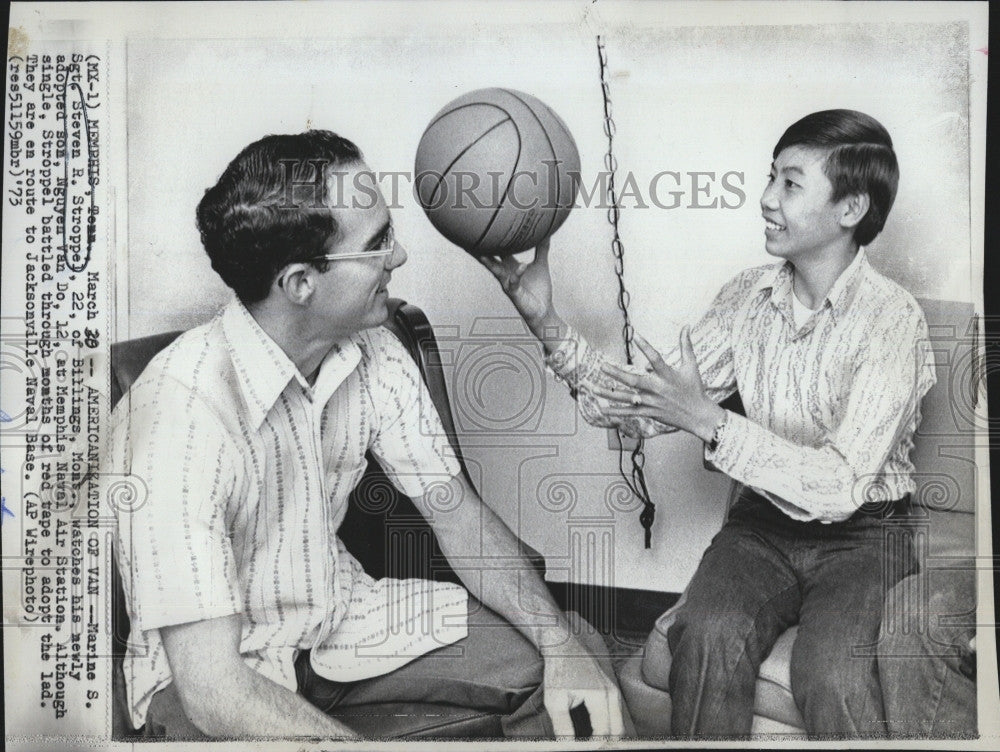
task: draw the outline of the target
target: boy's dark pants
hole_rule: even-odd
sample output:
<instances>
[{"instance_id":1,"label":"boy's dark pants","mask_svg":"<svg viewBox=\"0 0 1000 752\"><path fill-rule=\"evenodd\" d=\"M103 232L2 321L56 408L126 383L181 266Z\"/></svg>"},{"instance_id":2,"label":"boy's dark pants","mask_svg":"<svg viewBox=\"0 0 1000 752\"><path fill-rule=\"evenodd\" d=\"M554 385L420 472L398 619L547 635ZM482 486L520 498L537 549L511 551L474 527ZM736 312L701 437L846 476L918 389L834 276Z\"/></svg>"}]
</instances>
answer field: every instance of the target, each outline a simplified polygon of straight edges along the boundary
<instances>
[{"instance_id":1,"label":"boy's dark pants","mask_svg":"<svg viewBox=\"0 0 1000 752\"><path fill-rule=\"evenodd\" d=\"M875 654L885 595L895 583L918 568L906 526L898 521L906 506L906 500L872 512L860 511L843 523L795 522L758 494L745 490L703 557L667 637L671 652L670 691L673 704L672 733L681 736L728 736L751 733L757 670L782 632L795 623L800 624L791 659L792 692L811 735L884 736L886 729Z\"/></svg>"},{"instance_id":2,"label":"boy's dark pants","mask_svg":"<svg viewBox=\"0 0 1000 752\"><path fill-rule=\"evenodd\" d=\"M879 650L879 668L889 734L895 737L971 738L977 736L976 656L969 643L975 633L976 613L976 563L974 559L948 561L949 568L929 568L899 583L886 600Z\"/></svg>"}]
</instances>

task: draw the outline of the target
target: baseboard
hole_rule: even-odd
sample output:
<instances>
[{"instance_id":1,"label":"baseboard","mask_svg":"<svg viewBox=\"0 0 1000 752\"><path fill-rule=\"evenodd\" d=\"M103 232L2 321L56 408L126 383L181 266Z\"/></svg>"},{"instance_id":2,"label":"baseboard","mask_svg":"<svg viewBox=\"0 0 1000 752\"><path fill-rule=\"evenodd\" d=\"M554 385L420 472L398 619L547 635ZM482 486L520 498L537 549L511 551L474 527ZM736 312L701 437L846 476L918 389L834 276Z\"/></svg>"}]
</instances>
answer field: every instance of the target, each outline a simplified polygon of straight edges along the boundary
<instances>
[{"instance_id":1,"label":"baseboard","mask_svg":"<svg viewBox=\"0 0 1000 752\"><path fill-rule=\"evenodd\" d=\"M681 594L635 589L589 585L574 583L557 583L547 582L548 588L561 609L576 611L602 633L609 636L615 635L634 640L637 636L643 639L652 629L657 618L675 604Z\"/></svg>"}]
</instances>

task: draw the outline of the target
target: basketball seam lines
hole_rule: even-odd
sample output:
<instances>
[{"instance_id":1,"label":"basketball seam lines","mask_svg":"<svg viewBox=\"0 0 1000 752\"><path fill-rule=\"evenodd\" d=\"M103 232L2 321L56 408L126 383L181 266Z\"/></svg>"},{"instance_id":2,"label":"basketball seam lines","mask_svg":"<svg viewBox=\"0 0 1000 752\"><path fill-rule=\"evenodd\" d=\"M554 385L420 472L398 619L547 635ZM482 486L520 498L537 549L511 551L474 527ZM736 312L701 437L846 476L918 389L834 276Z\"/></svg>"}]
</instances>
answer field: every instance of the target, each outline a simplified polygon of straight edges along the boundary
<instances>
[{"instance_id":1,"label":"basketball seam lines","mask_svg":"<svg viewBox=\"0 0 1000 752\"><path fill-rule=\"evenodd\" d=\"M568 141L575 146L575 141L568 128L561 119L552 109L545 105L557 125L563 132ZM575 179L571 172L567 172L571 185L574 201L570 207L570 211L575 203L576 195L579 189L579 185L582 180L579 173ZM558 215L558 209L554 216L553 223Z\"/></svg>"},{"instance_id":2,"label":"basketball seam lines","mask_svg":"<svg viewBox=\"0 0 1000 752\"><path fill-rule=\"evenodd\" d=\"M550 148L554 161L558 160L554 146L545 126L538 115L528 103L511 90L506 90L516 99L522 103L535 119L539 126ZM558 208L555 208L550 214L550 221L546 236L550 234L558 212ZM558 207L561 193L561 180L556 176L556 207Z\"/></svg>"},{"instance_id":3,"label":"basketball seam lines","mask_svg":"<svg viewBox=\"0 0 1000 752\"><path fill-rule=\"evenodd\" d=\"M435 117L425 130L425 134L430 131L432 127L448 116L463 109L471 107L480 106L490 107L498 110L504 114L508 119L511 119L509 112L498 105L487 102L467 102L441 113ZM441 176L432 193L432 198L436 197L437 192L443 179L445 172ZM418 146L418 154L419 152L419 144Z\"/></svg>"},{"instance_id":4,"label":"basketball seam lines","mask_svg":"<svg viewBox=\"0 0 1000 752\"><path fill-rule=\"evenodd\" d=\"M504 190L503 194L487 224L485 229L470 250L477 250L491 229L499 213L505 202L516 174L520 159L522 148L522 141L520 131L515 120L507 113L514 128L515 133L518 142L517 153L514 163L514 169Z\"/></svg>"},{"instance_id":5,"label":"basketball seam lines","mask_svg":"<svg viewBox=\"0 0 1000 752\"><path fill-rule=\"evenodd\" d=\"M505 123L513 121L509 114L501 108L497 108L507 114L507 119L499 122L489 128L461 151L444 170L431 196L429 203L433 206L438 192L445 177L450 172L452 167L476 144L491 132ZM516 131L516 124L514 124L515 129Z\"/></svg>"},{"instance_id":6,"label":"basketball seam lines","mask_svg":"<svg viewBox=\"0 0 1000 752\"><path fill-rule=\"evenodd\" d=\"M500 106L490 102L475 101L461 104L450 110L439 114L427 127L425 131L429 130L441 120L449 115L466 108L479 106L490 107L500 110L509 118L510 114L507 110Z\"/></svg>"}]
</instances>

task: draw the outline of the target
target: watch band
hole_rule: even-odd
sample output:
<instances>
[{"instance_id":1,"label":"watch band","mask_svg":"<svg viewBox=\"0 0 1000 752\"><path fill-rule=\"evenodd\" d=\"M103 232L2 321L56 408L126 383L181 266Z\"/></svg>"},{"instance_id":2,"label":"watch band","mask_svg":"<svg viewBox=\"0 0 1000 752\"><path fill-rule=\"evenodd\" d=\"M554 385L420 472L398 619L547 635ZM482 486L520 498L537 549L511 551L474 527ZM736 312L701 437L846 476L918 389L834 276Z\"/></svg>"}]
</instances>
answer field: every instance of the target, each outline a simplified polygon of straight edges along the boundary
<instances>
[{"instance_id":1,"label":"watch band","mask_svg":"<svg viewBox=\"0 0 1000 752\"><path fill-rule=\"evenodd\" d=\"M722 418L716 426L711 439L707 444L708 450L712 452L716 451L729 415L729 411L726 410Z\"/></svg>"}]
</instances>

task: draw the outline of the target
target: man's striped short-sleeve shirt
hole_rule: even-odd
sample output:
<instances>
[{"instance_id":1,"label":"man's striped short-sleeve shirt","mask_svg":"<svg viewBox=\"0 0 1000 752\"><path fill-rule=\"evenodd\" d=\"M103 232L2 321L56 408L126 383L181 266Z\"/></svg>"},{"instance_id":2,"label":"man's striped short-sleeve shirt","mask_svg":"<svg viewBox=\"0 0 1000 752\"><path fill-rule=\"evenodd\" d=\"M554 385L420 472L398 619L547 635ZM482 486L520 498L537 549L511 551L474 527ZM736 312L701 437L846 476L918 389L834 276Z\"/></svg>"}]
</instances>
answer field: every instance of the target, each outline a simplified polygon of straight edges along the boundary
<instances>
[{"instance_id":1,"label":"man's striped short-sleeve shirt","mask_svg":"<svg viewBox=\"0 0 1000 752\"><path fill-rule=\"evenodd\" d=\"M140 490L141 503L118 515L118 556L132 629L124 666L132 723L142 725L152 695L172 680L158 631L160 627L240 614L242 622L241 654L254 669L291 690L297 689L293 664L299 650L310 649L314 669L333 680L349 681L386 673L427 652L465 637L466 592L458 586L418 580L372 580L336 537L349 495L366 470L366 452L370 450L398 490L417 498L456 475L459 467L415 362L395 336L382 327L360 332L336 344L325 358L312 387L237 300L209 323L186 332L154 359L113 411L103 478L109 483L126 481Z\"/></svg>"}]
</instances>

